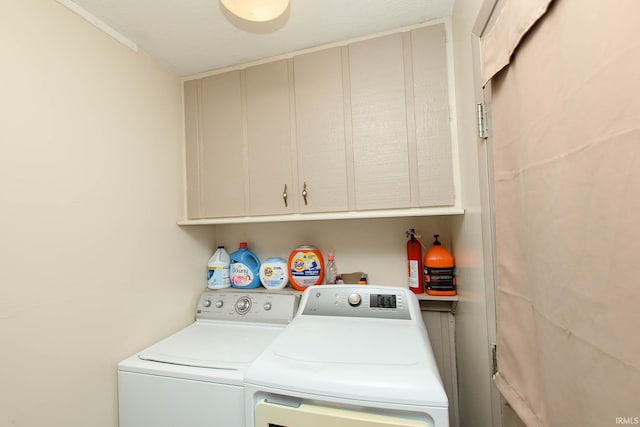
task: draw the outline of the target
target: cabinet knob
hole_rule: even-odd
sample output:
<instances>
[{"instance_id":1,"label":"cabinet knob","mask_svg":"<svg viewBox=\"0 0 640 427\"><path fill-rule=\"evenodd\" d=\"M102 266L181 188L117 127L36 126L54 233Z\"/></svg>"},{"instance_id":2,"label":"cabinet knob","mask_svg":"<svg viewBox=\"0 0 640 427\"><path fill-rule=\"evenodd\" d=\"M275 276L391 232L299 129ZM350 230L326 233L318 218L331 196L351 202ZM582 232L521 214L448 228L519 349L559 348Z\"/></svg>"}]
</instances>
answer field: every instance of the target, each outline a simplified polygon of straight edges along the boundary
<instances>
[{"instance_id":1,"label":"cabinet knob","mask_svg":"<svg viewBox=\"0 0 640 427\"><path fill-rule=\"evenodd\" d=\"M283 193L282 195L284 202L285 207L288 207L288 201L287 186L285 183Z\"/></svg>"},{"instance_id":2,"label":"cabinet knob","mask_svg":"<svg viewBox=\"0 0 640 427\"><path fill-rule=\"evenodd\" d=\"M307 194L308 196L307 190L307 186L306 182L304 182L303 187L302 196L304 201L305 207L307 204Z\"/></svg>"}]
</instances>

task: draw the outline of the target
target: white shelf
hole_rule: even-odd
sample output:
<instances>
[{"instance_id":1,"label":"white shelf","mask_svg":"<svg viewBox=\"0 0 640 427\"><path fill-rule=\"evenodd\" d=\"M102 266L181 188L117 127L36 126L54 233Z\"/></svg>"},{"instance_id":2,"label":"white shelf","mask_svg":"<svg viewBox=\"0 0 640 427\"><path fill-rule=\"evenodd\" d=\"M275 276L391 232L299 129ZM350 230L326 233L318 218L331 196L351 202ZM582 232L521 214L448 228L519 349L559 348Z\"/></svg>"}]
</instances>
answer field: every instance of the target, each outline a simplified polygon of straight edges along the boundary
<instances>
[{"instance_id":1,"label":"white shelf","mask_svg":"<svg viewBox=\"0 0 640 427\"><path fill-rule=\"evenodd\" d=\"M452 296L434 296L423 293L425 294L420 294L416 295L418 299L418 300L433 301L456 301L460 300L458 295Z\"/></svg>"},{"instance_id":2,"label":"white shelf","mask_svg":"<svg viewBox=\"0 0 640 427\"><path fill-rule=\"evenodd\" d=\"M430 295L426 294L418 294L417 297L419 301L420 305L422 311L435 311L455 313L459 299L458 295L452 296L434 296Z\"/></svg>"},{"instance_id":3,"label":"white shelf","mask_svg":"<svg viewBox=\"0 0 640 427\"><path fill-rule=\"evenodd\" d=\"M439 208L421 208L390 210L355 211L324 213L294 214L266 216L254 216L200 219L194 219L178 220L177 225L205 225L228 224L257 223L280 222L307 221L332 220L355 219L387 218L408 217L433 216L464 215L464 209L452 207L441 207Z\"/></svg>"}]
</instances>

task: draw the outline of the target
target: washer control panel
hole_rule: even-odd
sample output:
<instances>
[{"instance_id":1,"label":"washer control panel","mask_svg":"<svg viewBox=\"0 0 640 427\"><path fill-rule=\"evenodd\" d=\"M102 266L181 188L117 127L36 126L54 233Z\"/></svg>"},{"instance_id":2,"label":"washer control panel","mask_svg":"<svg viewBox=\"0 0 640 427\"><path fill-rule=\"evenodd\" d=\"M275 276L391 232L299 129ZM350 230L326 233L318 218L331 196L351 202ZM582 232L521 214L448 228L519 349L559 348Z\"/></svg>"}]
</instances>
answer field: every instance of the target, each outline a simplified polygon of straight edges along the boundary
<instances>
[{"instance_id":1,"label":"washer control panel","mask_svg":"<svg viewBox=\"0 0 640 427\"><path fill-rule=\"evenodd\" d=\"M364 286L352 286L328 285L326 286L314 286L305 291L306 296L302 302L302 315L311 315L378 318L391 319L412 319L411 310L408 303L408 299L415 296L403 288Z\"/></svg>"},{"instance_id":2,"label":"washer control panel","mask_svg":"<svg viewBox=\"0 0 640 427\"><path fill-rule=\"evenodd\" d=\"M291 321L298 307L299 295L293 293L273 292L254 290L227 289L222 290L206 291L200 296L196 311L196 319L223 320L284 324Z\"/></svg>"}]
</instances>

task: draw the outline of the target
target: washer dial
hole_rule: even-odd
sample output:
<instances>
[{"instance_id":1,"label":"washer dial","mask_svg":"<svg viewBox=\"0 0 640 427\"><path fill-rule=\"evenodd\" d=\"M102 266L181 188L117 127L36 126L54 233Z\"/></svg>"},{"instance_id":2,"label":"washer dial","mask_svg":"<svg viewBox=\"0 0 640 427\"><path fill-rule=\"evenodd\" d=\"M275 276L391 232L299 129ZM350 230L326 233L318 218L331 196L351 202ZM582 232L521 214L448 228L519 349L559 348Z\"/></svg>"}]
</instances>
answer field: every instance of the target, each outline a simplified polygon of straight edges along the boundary
<instances>
[{"instance_id":1,"label":"washer dial","mask_svg":"<svg viewBox=\"0 0 640 427\"><path fill-rule=\"evenodd\" d=\"M241 315L244 315L250 311L251 307L251 299L248 297L241 297L236 301L235 308L236 312Z\"/></svg>"},{"instance_id":2,"label":"washer dial","mask_svg":"<svg viewBox=\"0 0 640 427\"><path fill-rule=\"evenodd\" d=\"M349 304L353 307L359 306L362 300L360 295L356 293L353 293L348 296L348 300Z\"/></svg>"}]
</instances>

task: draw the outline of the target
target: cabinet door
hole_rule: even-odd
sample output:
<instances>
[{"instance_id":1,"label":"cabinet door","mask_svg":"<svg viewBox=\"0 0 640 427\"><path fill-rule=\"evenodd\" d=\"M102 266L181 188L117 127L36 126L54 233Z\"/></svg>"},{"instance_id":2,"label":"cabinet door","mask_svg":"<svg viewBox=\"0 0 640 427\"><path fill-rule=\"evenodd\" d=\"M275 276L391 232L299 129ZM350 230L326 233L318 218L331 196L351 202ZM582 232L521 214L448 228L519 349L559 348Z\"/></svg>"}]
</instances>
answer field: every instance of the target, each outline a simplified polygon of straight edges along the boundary
<instances>
[{"instance_id":1,"label":"cabinet door","mask_svg":"<svg viewBox=\"0 0 640 427\"><path fill-rule=\"evenodd\" d=\"M297 156L298 160L298 188L299 194L306 186L307 194L307 204L303 200L299 203L301 212L316 212L343 211L348 209L347 188L347 172L345 146L345 128L342 60L340 47L294 57L294 76Z\"/></svg>"},{"instance_id":2,"label":"cabinet door","mask_svg":"<svg viewBox=\"0 0 640 427\"><path fill-rule=\"evenodd\" d=\"M444 23L411 31L411 37L413 72L413 89L415 104L415 117L417 148L417 169L420 206L436 206L453 205L455 201L453 177L452 145L451 141L449 93L446 48L446 36Z\"/></svg>"},{"instance_id":3,"label":"cabinet door","mask_svg":"<svg viewBox=\"0 0 640 427\"><path fill-rule=\"evenodd\" d=\"M403 49L401 33L357 43L349 46L349 52L353 139L353 146L355 189L355 206L357 210L369 209L402 208L410 206L410 188L407 131Z\"/></svg>"},{"instance_id":4,"label":"cabinet door","mask_svg":"<svg viewBox=\"0 0 640 427\"><path fill-rule=\"evenodd\" d=\"M244 180L244 155L242 143L242 117L240 72L229 72L185 83L185 117L187 152L187 166L188 204L189 216L193 218L213 218L245 215Z\"/></svg>"},{"instance_id":5,"label":"cabinet door","mask_svg":"<svg viewBox=\"0 0 640 427\"><path fill-rule=\"evenodd\" d=\"M200 143L198 140L200 134L199 127L198 114L199 82L195 80L184 82L184 103L185 125L185 165L187 216L190 219L202 218L201 200L200 159Z\"/></svg>"},{"instance_id":6,"label":"cabinet door","mask_svg":"<svg viewBox=\"0 0 640 427\"><path fill-rule=\"evenodd\" d=\"M295 201L292 195L296 193L293 187L291 128L291 117L288 61L282 60L249 68L245 70L246 92L246 126L248 146L249 190L250 215L286 214L294 212ZM287 185L288 200L286 204L283 198L284 186Z\"/></svg>"}]
</instances>

